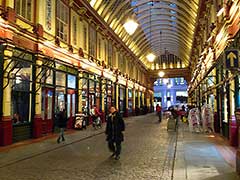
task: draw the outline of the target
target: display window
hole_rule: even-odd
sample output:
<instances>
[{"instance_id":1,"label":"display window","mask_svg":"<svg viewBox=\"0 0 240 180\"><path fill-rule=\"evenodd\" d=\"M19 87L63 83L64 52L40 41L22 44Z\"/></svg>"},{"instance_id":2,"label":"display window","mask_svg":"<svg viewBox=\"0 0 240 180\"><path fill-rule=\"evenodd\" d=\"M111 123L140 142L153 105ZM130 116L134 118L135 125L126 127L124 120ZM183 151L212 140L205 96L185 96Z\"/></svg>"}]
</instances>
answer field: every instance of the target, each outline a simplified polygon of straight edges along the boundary
<instances>
[{"instance_id":1,"label":"display window","mask_svg":"<svg viewBox=\"0 0 240 180\"><path fill-rule=\"evenodd\" d=\"M88 79L84 78L83 80L82 78L82 88L81 86L82 92L82 102L83 112L87 112L88 104Z\"/></svg>"},{"instance_id":2,"label":"display window","mask_svg":"<svg viewBox=\"0 0 240 180\"><path fill-rule=\"evenodd\" d=\"M131 113L132 113L132 103L133 105L132 98L132 89L128 89L128 112Z\"/></svg>"},{"instance_id":3,"label":"display window","mask_svg":"<svg viewBox=\"0 0 240 180\"><path fill-rule=\"evenodd\" d=\"M66 74L62 72L56 72L56 86L59 86L66 87Z\"/></svg>"},{"instance_id":4,"label":"display window","mask_svg":"<svg viewBox=\"0 0 240 180\"><path fill-rule=\"evenodd\" d=\"M13 53L13 58L11 77L13 77L12 79L11 92L11 107L13 123L14 125L18 124L27 123L31 121L31 100L32 96L31 92L32 84L32 55L22 51L18 50L14 50Z\"/></svg>"},{"instance_id":5,"label":"display window","mask_svg":"<svg viewBox=\"0 0 240 180\"><path fill-rule=\"evenodd\" d=\"M65 109L65 93L66 95L65 90L65 88L63 87L56 87L55 92L55 107L57 108L56 111L59 109L60 110L61 110Z\"/></svg>"},{"instance_id":6,"label":"display window","mask_svg":"<svg viewBox=\"0 0 240 180\"><path fill-rule=\"evenodd\" d=\"M73 117L75 116L76 108L76 87L77 89L76 82L76 77L75 75L67 74L67 89L68 87L67 94L67 115L69 119L69 117Z\"/></svg>"},{"instance_id":7,"label":"display window","mask_svg":"<svg viewBox=\"0 0 240 180\"><path fill-rule=\"evenodd\" d=\"M120 113L124 113L124 112L126 108L126 101L125 103L126 97L126 88L122 86L120 86L119 91L119 107Z\"/></svg>"}]
</instances>

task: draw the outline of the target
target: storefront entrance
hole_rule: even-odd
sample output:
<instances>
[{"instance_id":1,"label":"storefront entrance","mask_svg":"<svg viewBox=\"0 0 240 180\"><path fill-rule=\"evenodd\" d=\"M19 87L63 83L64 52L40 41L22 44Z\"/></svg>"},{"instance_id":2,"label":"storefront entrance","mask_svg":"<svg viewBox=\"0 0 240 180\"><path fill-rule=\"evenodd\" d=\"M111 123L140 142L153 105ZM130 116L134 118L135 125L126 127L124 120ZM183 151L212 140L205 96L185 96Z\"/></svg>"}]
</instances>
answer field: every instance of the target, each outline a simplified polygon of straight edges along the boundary
<instances>
[{"instance_id":1,"label":"storefront entrance","mask_svg":"<svg viewBox=\"0 0 240 180\"><path fill-rule=\"evenodd\" d=\"M42 91L42 134L46 134L51 132L53 131L54 117L53 119L54 109L54 90L53 88L43 88Z\"/></svg>"},{"instance_id":2,"label":"storefront entrance","mask_svg":"<svg viewBox=\"0 0 240 180\"><path fill-rule=\"evenodd\" d=\"M68 123L67 128L74 128L72 127L75 116L76 108L76 103L75 105L76 99L76 92L73 90L68 90L67 99L67 113Z\"/></svg>"}]
</instances>

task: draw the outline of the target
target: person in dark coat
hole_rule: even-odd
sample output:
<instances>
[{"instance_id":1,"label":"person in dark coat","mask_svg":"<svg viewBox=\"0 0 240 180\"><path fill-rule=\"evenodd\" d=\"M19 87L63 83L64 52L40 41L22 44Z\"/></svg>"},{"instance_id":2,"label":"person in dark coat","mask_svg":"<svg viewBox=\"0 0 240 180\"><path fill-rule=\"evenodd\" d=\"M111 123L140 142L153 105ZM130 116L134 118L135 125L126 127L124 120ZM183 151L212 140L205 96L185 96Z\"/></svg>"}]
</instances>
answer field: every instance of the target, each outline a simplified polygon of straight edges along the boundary
<instances>
[{"instance_id":1,"label":"person in dark coat","mask_svg":"<svg viewBox=\"0 0 240 180\"><path fill-rule=\"evenodd\" d=\"M114 153L110 156L113 157L115 156L115 159L118 160L120 159L121 147L121 143L124 139L123 132L125 129L125 124L120 114L116 109L116 108L112 106L110 109L110 113L107 121L106 130L105 132L107 137L106 139L108 142L108 146L111 152L113 152Z\"/></svg>"},{"instance_id":2,"label":"person in dark coat","mask_svg":"<svg viewBox=\"0 0 240 180\"><path fill-rule=\"evenodd\" d=\"M56 116L57 120L57 125L60 129L60 131L57 141L57 143L61 143L60 142L62 138L62 141L65 141L64 134L64 129L66 128L67 124L66 112L64 108L63 110L58 112Z\"/></svg>"}]
</instances>

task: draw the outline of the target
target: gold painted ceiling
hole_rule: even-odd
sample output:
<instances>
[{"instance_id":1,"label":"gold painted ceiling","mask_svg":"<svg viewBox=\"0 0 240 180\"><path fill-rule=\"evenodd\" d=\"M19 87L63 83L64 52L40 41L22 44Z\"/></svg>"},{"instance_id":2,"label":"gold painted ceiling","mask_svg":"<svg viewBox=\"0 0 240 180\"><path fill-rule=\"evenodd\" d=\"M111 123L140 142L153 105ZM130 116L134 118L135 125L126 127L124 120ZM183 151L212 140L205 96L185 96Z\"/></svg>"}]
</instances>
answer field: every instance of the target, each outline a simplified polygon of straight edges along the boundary
<instances>
[{"instance_id":1,"label":"gold painted ceiling","mask_svg":"<svg viewBox=\"0 0 240 180\"><path fill-rule=\"evenodd\" d=\"M189 66L191 52L193 44L194 35L199 4L199 0L123 0L89 0L89 3L113 30L123 41L140 60L145 64L148 69L152 65L147 61L146 56L149 53L153 53L158 57L166 52L166 51L180 58L185 67ZM138 22L139 26L133 35L130 36L126 31L123 26L128 18L133 18Z\"/></svg>"}]
</instances>

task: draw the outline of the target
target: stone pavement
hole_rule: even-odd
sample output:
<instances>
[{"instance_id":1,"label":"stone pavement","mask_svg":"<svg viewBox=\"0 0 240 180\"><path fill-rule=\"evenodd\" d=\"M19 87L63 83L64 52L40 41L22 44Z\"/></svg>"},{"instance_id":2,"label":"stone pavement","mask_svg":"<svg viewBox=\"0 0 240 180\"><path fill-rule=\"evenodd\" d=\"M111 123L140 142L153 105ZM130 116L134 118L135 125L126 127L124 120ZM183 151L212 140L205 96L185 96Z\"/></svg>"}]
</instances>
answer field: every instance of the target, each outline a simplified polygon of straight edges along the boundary
<instances>
[{"instance_id":1,"label":"stone pavement","mask_svg":"<svg viewBox=\"0 0 240 180\"><path fill-rule=\"evenodd\" d=\"M117 161L109 157L111 153L108 151L103 128L95 131L91 126L85 131L77 131L66 135L66 142L59 144L56 143L56 137L47 139L42 141L12 148L0 148L0 180L59 180L66 179L73 180L77 179L88 180L144 180L179 180L192 179L196 180L205 179L223 179L230 180L238 179L233 167L228 164L221 155L215 145L206 135L189 133L183 125L180 125L178 133L166 130L166 119L161 124L157 123L157 118L154 113L149 115L125 118L126 125L125 140L122 146L121 160Z\"/></svg>"},{"instance_id":2,"label":"stone pavement","mask_svg":"<svg viewBox=\"0 0 240 180\"><path fill-rule=\"evenodd\" d=\"M227 143L223 143L223 139L218 135L214 134L190 133L186 125L181 123L178 132L178 140L177 144L176 157L174 167L174 180L234 180L240 179L235 172L235 155L232 152L233 147L228 146ZM234 158L227 157L228 154L231 154Z\"/></svg>"}]
</instances>

